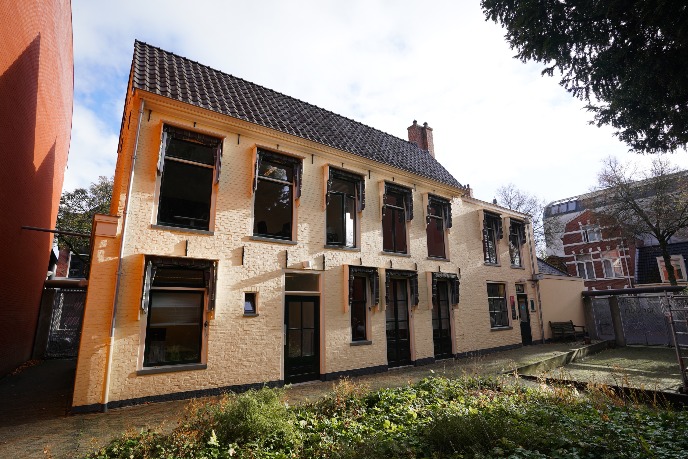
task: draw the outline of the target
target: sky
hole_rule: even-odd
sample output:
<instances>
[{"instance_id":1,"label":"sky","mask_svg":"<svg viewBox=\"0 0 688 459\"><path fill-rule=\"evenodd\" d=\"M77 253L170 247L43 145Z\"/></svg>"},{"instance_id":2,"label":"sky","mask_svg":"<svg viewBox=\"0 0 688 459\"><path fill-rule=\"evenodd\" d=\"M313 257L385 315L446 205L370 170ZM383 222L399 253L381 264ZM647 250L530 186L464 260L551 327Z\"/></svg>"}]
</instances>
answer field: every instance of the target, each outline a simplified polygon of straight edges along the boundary
<instances>
[{"instance_id":1,"label":"sky","mask_svg":"<svg viewBox=\"0 0 688 459\"><path fill-rule=\"evenodd\" d=\"M518 61L505 39L502 27L485 19L478 0L420 2L403 0L263 0L242 1L180 0L114 1L72 0L75 94L70 152L63 190L86 187L101 176L114 175L118 137L135 38L241 78L316 105L406 140L408 127L416 120L433 128L436 158L464 185L470 184L476 198L492 201L498 188L509 183L548 202L590 192L595 186L602 159L611 155L622 161L649 165L653 157L628 152L627 146L616 139L611 128L589 125L592 115L583 108L585 104L569 95L554 77L541 76L542 65ZM675 165L688 170L688 153L684 149L669 157Z\"/></svg>"}]
</instances>

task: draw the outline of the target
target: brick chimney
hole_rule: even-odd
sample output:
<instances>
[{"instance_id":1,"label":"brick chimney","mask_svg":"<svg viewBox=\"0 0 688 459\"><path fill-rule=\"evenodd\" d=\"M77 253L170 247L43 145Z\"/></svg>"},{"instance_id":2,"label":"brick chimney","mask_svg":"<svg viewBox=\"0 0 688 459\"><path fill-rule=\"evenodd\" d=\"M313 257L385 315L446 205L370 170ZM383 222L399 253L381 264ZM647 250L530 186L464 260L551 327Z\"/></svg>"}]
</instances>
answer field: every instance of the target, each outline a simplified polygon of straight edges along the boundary
<instances>
[{"instance_id":1,"label":"brick chimney","mask_svg":"<svg viewBox=\"0 0 688 459\"><path fill-rule=\"evenodd\" d=\"M415 144L420 148L428 151L433 158L435 158L432 128L428 126L427 121L422 126L418 125L416 120L414 120L413 125L407 128L408 132L408 141Z\"/></svg>"}]
</instances>

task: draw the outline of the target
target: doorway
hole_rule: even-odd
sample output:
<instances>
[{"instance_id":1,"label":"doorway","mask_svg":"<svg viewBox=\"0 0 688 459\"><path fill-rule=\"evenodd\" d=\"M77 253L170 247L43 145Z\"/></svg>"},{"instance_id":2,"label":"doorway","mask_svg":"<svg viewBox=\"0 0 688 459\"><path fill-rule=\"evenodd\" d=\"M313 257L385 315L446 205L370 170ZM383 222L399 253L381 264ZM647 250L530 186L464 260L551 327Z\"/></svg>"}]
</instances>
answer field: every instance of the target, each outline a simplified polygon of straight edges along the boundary
<instances>
[{"instance_id":1,"label":"doorway","mask_svg":"<svg viewBox=\"0 0 688 459\"><path fill-rule=\"evenodd\" d=\"M308 296L286 295L285 300L285 325L286 333L284 349L285 361L285 382L294 383L320 379L319 330L319 298L315 296Z\"/></svg>"},{"instance_id":2,"label":"doorway","mask_svg":"<svg viewBox=\"0 0 688 459\"><path fill-rule=\"evenodd\" d=\"M390 279L391 285L389 303L386 308L386 326L388 367L397 367L411 364L410 334L409 323L408 298L408 283L407 279Z\"/></svg>"},{"instance_id":3,"label":"doorway","mask_svg":"<svg viewBox=\"0 0 688 459\"><path fill-rule=\"evenodd\" d=\"M453 357L452 349L451 328L450 308L449 301L449 284L445 281L437 281L437 296L436 301L433 305L432 316L433 335L434 353L435 359L444 359Z\"/></svg>"},{"instance_id":4,"label":"doorway","mask_svg":"<svg viewBox=\"0 0 688 459\"><path fill-rule=\"evenodd\" d=\"M519 312L522 341L523 345L532 345L532 335L530 321L530 316L528 308L528 298L525 292L525 286L517 283L516 287L518 308Z\"/></svg>"}]
</instances>

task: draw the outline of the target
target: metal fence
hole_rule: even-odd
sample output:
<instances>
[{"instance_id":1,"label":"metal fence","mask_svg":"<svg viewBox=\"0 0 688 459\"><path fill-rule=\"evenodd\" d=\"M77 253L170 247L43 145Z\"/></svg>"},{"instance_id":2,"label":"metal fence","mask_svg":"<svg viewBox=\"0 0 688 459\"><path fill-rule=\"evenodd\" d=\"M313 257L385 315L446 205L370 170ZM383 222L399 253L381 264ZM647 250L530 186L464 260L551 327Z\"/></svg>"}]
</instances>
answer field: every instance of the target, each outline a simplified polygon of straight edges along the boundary
<instances>
[{"instance_id":1,"label":"metal fence","mask_svg":"<svg viewBox=\"0 0 688 459\"><path fill-rule=\"evenodd\" d=\"M611 312L608 297L595 297L591 299L591 313L594 326L590 332L592 338L602 340L615 340L615 335Z\"/></svg>"},{"instance_id":2,"label":"metal fence","mask_svg":"<svg viewBox=\"0 0 688 459\"><path fill-rule=\"evenodd\" d=\"M45 355L46 358L77 358L82 322L83 312L86 295L86 290L82 289L55 289L49 332Z\"/></svg>"}]
</instances>

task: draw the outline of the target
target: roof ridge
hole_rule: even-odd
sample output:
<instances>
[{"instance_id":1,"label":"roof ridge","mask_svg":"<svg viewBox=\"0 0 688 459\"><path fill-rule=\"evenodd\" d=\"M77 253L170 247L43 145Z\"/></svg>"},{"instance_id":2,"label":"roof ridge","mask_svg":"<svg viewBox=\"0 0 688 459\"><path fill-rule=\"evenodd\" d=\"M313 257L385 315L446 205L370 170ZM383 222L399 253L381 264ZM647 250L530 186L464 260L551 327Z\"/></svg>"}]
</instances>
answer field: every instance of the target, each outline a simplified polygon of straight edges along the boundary
<instances>
[{"instance_id":1,"label":"roof ridge","mask_svg":"<svg viewBox=\"0 0 688 459\"><path fill-rule=\"evenodd\" d=\"M141 44L192 63L197 65L222 74L230 76L236 79L262 88L263 89L284 97L289 98L331 114L342 118L364 127L378 132L395 139L406 143L420 151L424 152L428 152L409 140L401 138L389 133L368 125L356 120L311 103L270 88L224 71L220 70L173 52L165 50L157 46L148 43L141 40L135 39L135 44Z\"/></svg>"}]
</instances>

